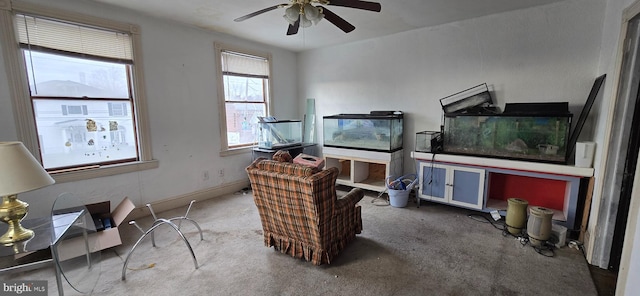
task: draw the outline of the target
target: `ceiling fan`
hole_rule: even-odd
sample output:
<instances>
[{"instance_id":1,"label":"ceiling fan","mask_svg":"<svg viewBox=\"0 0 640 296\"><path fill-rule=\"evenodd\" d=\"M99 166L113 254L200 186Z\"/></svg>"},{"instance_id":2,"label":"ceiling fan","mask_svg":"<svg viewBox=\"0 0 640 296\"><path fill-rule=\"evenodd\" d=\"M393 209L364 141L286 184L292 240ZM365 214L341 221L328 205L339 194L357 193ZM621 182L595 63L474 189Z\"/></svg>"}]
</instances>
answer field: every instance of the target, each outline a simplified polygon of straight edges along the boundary
<instances>
[{"instance_id":1,"label":"ceiling fan","mask_svg":"<svg viewBox=\"0 0 640 296\"><path fill-rule=\"evenodd\" d=\"M355 0L289 0L289 3L280 4L265 8L235 19L236 22L240 22L264 13L280 8L286 8L284 17L289 23L287 35L292 35L297 34L299 27L308 27L324 18L342 30L346 33L353 31L355 27L347 21L321 5L334 6L338 6L380 12L381 10L381 4L374 2Z\"/></svg>"}]
</instances>

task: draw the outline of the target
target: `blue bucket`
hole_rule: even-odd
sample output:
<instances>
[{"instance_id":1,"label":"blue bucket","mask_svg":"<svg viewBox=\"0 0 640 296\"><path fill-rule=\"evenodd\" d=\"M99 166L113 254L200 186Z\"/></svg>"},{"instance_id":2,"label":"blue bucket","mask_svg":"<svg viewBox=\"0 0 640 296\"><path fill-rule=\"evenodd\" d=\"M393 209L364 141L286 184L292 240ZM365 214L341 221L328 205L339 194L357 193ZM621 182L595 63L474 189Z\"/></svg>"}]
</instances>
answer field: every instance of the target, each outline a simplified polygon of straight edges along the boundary
<instances>
[{"instance_id":1,"label":"blue bucket","mask_svg":"<svg viewBox=\"0 0 640 296\"><path fill-rule=\"evenodd\" d=\"M390 205L394 207L406 207L408 201L409 195L412 189L416 184L418 180L416 174L408 174L395 179L393 176L390 176L385 179L385 183L388 191Z\"/></svg>"},{"instance_id":2,"label":"blue bucket","mask_svg":"<svg viewBox=\"0 0 640 296\"><path fill-rule=\"evenodd\" d=\"M409 195L411 191L411 189L404 190L388 189L389 201L391 206L394 207L402 208L407 206Z\"/></svg>"}]
</instances>

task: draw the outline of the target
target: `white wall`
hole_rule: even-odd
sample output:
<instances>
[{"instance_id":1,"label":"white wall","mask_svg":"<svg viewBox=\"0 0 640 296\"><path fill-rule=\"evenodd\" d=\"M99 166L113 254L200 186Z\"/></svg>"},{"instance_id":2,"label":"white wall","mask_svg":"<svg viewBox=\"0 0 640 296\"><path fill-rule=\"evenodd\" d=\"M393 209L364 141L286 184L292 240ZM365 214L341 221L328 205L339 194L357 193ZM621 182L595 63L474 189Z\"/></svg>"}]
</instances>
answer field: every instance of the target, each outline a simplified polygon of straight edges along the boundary
<instances>
[{"instance_id":1,"label":"white wall","mask_svg":"<svg viewBox=\"0 0 640 296\"><path fill-rule=\"evenodd\" d=\"M20 198L31 204L30 217L46 215L56 197L63 192L71 192L89 202L109 200L116 204L126 195L138 206L217 187L233 182L247 179L244 169L251 159L250 153L224 157L220 157L220 136L213 43L216 41L261 52L270 52L273 56L273 90L275 115L290 118L299 117L296 84L296 53L243 40L234 37L161 20L89 1L59 0L53 1L36 0L30 1L41 4L139 25L141 29L142 45L153 155L159 162L159 168L151 170L83 181L57 184L25 194L20 194ZM4 62L0 56L0 141L18 140L8 89ZM205 170L209 171L210 179L204 182L202 175ZM218 177L218 169L224 169L225 174L223 178Z\"/></svg>"},{"instance_id":2,"label":"white wall","mask_svg":"<svg viewBox=\"0 0 640 296\"><path fill-rule=\"evenodd\" d=\"M316 98L318 126L322 132L321 117L339 113L367 113L373 110L400 110L405 112L404 148L405 172L413 172L414 166L409 153L414 147L415 133L424 130L439 130L442 114L439 99L454 93L485 82L495 90L494 100L502 108L506 102L549 102L568 101L576 119L585 102L595 78L601 74L598 66L605 2L597 0L569 0L558 3L406 32L381 38L304 52L299 57L298 64L301 80L300 98ZM320 131L319 142L323 138Z\"/></svg>"}]
</instances>

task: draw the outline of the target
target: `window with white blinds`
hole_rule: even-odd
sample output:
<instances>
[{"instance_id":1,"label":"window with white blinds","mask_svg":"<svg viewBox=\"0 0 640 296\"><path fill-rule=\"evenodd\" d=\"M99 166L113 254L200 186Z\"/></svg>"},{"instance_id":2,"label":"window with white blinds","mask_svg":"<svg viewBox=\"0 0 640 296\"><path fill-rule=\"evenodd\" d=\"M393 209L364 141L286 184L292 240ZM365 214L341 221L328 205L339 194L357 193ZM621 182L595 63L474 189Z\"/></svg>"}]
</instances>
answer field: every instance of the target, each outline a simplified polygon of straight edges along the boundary
<instances>
[{"instance_id":1,"label":"window with white blinds","mask_svg":"<svg viewBox=\"0 0 640 296\"><path fill-rule=\"evenodd\" d=\"M57 172L98 167L106 165L127 163L140 161L139 144L135 114L136 102L133 95L133 43L130 34L68 21L16 13L14 20L15 31L23 55L37 132L40 155L44 168L53 173Z\"/></svg>"},{"instance_id":2,"label":"window with white blinds","mask_svg":"<svg viewBox=\"0 0 640 296\"><path fill-rule=\"evenodd\" d=\"M132 43L130 35L127 33L94 28L86 26L62 21L58 21L32 16L21 14L17 14L14 19L17 36L22 48L27 47L33 50L47 50L64 52L70 54L81 54L85 56L91 56L101 59L109 59L122 62L131 63L133 59Z\"/></svg>"},{"instance_id":3,"label":"window with white blinds","mask_svg":"<svg viewBox=\"0 0 640 296\"><path fill-rule=\"evenodd\" d=\"M233 75L268 79L269 75L269 61L265 58L229 51L222 51L222 70L224 75Z\"/></svg>"},{"instance_id":4,"label":"window with white blinds","mask_svg":"<svg viewBox=\"0 0 640 296\"><path fill-rule=\"evenodd\" d=\"M259 117L268 116L270 87L270 55L249 53L242 50L227 48L221 44L216 44L221 77L219 79L219 97L221 107L225 110L220 119L221 130L223 139L223 146L221 150L225 151L253 146L256 142Z\"/></svg>"}]
</instances>

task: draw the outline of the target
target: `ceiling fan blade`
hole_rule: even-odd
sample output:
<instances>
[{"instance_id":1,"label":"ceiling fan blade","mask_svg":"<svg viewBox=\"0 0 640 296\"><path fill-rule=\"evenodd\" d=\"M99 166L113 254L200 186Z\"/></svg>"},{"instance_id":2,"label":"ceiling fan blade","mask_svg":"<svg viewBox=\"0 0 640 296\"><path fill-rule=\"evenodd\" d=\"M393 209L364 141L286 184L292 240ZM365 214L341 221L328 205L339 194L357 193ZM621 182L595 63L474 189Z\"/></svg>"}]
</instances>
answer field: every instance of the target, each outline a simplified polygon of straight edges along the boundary
<instances>
[{"instance_id":1,"label":"ceiling fan blade","mask_svg":"<svg viewBox=\"0 0 640 296\"><path fill-rule=\"evenodd\" d=\"M298 31L300 23L300 15L294 24L289 24L287 32L287 35L294 35L298 33Z\"/></svg>"},{"instance_id":2,"label":"ceiling fan blade","mask_svg":"<svg viewBox=\"0 0 640 296\"><path fill-rule=\"evenodd\" d=\"M235 22L240 22L245 20L256 16L275 9L285 6L289 4L281 4L273 6L272 6L246 15L238 18L234 19Z\"/></svg>"},{"instance_id":3,"label":"ceiling fan blade","mask_svg":"<svg viewBox=\"0 0 640 296\"><path fill-rule=\"evenodd\" d=\"M340 6L359 9L367 10L372 11L379 12L381 11L381 7L380 3L366 1L352 0L329 0L329 3L326 5Z\"/></svg>"},{"instance_id":4,"label":"ceiling fan blade","mask_svg":"<svg viewBox=\"0 0 640 296\"><path fill-rule=\"evenodd\" d=\"M346 33L352 32L355 28L355 27L344 19L324 7L322 7L325 19L333 24L342 30Z\"/></svg>"}]
</instances>

